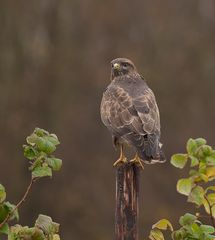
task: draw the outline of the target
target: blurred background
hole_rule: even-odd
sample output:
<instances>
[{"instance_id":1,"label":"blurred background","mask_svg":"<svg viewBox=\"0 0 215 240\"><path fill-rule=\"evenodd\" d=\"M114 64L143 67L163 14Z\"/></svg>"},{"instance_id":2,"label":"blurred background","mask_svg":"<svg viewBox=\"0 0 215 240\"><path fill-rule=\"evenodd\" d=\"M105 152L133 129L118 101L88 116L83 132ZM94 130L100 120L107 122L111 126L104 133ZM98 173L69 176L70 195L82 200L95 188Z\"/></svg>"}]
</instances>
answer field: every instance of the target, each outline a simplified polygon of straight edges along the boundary
<instances>
[{"instance_id":1,"label":"blurred background","mask_svg":"<svg viewBox=\"0 0 215 240\"><path fill-rule=\"evenodd\" d=\"M63 169L51 179L43 179L35 185L27 201L20 209L20 224L32 226L39 213L50 215L55 221L60 223L62 239L108 240L114 238L115 172L111 165L118 157L118 153L113 149L110 134L101 122L99 109L102 94L110 80L110 61L117 57L127 57L133 61L155 93L161 114L162 140L168 160L166 164L161 165L147 166L142 174L140 204L140 236L147 236L151 225L161 218L167 218L177 225L179 215L191 209L192 205L185 202L186 198L175 192L175 185L178 177L184 176L180 171L170 166L169 161L171 154L184 150L185 143L189 137L205 137L210 145L214 146L215 98L215 2L211 0L152 1L96 0L21 0L17 1L1 0L0 5L0 95L0 182L6 187L9 200L15 203L20 199L29 181L28 162L24 159L22 145L26 138L37 126L57 134L61 142L56 155L63 159Z\"/></svg>"}]
</instances>

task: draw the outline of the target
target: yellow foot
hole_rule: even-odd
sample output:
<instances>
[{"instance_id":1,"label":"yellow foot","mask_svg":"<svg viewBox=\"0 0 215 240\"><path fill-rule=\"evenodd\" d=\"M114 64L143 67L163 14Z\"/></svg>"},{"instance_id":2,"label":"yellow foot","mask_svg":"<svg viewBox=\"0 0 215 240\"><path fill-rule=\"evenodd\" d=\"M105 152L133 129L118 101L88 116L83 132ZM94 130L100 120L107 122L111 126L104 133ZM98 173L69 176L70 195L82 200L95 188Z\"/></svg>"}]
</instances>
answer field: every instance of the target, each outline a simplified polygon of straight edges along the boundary
<instances>
[{"instance_id":1,"label":"yellow foot","mask_svg":"<svg viewBox=\"0 0 215 240\"><path fill-rule=\"evenodd\" d=\"M114 162L113 166L116 167L118 165L122 164L126 164L128 162L126 157L121 157L116 161Z\"/></svg>"},{"instance_id":2,"label":"yellow foot","mask_svg":"<svg viewBox=\"0 0 215 240\"><path fill-rule=\"evenodd\" d=\"M142 169L143 170L144 170L143 161L139 158L140 157L136 154L133 160L132 158L129 162L137 165L141 167Z\"/></svg>"}]
</instances>

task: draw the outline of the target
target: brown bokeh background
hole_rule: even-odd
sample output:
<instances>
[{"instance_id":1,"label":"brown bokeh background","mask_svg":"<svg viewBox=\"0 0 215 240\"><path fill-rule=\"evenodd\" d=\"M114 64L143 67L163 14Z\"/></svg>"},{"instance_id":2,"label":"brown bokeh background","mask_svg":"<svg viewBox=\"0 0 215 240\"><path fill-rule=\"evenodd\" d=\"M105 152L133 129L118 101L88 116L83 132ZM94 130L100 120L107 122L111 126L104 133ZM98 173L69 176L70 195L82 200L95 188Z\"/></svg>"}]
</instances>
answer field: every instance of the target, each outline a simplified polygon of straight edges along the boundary
<instances>
[{"instance_id":1,"label":"brown bokeh background","mask_svg":"<svg viewBox=\"0 0 215 240\"><path fill-rule=\"evenodd\" d=\"M147 166L142 174L141 184L140 223L141 239L148 234L151 225L159 219L164 217L176 224L180 214L192 209L191 205L186 203L184 197L175 192L176 179L184 174L170 166L169 160L172 153L184 151L184 144L189 137L204 137L214 146L215 95L215 2L211 0L152 1L96 0L21 0L17 1L1 0L0 5L0 96L0 181L7 188L8 198L11 202L18 202L29 180L28 165L23 156L22 147L26 136L30 134L36 126L46 129L57 134L62 142L56 154L63 159L63 167L61 172L54 174L53 180L43 179L35 185L27 201L20 210L20 223L31 226L39 213L50 215L53 219L61 224L61 234L64 240L72 239L105 240L114 239L115 174L112 164L118 155L112 147L110 134L101 123L99 110L102 93L109 82L111 60L117 57L128 57L135 63L140 73L144 75L149 85L155 93L161 114L162 140L168 161L165 165Z\"/></svg>"}]
</instances>

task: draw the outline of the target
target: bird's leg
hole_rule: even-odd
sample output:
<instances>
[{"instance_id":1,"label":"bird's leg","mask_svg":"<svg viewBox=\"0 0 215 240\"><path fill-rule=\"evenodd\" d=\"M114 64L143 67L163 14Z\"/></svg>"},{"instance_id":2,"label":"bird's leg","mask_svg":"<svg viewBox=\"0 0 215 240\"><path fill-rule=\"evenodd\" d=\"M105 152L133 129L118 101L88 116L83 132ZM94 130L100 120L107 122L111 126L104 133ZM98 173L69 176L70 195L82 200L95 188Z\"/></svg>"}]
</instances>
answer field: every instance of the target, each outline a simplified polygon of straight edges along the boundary
<instances>
[{"instance_id":1,"label":"bird's leg","mask_svg":"<svg viewBox=\"0 0 215 240\"><path fill-rule=\"evenodd\" d=\"M119 164L123 164L127 163L127 159L124 154L123 150L123 146L124 145L120 144L120 156L118 160L114 162L113 166L115 167L116 166Z\"/></svg>"},{"instance_id":2,"label":"bird's leg","mask_svg":"<svg viewBox=\"0 0 215 240\"><path fill-rule=\"evenodd\" d=\"M142 160L138 155L138 153L136 153L134 158L129 161L131 163L133 163L139 165L142 169L143 170L144 170L144 166L143 165Z\"/></svg>"}]
</instances>

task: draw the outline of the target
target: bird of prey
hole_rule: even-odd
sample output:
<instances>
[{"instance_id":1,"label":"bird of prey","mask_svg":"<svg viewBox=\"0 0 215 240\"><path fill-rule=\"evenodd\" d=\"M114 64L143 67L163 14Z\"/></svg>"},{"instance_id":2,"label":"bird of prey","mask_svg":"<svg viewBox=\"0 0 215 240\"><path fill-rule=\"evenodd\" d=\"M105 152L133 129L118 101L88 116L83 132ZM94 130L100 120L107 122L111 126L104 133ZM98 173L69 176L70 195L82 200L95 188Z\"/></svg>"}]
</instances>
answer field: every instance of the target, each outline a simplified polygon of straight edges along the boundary
<instances>
[{"instance_id":1,"label":"bird of prey","mask_svg":"<svg viewBox=\"0 0 215 240\"><path fill-rule=\"evenodd\" d=\"M118 58L111 61L111 82L103 94L100 111L101 111L101 117L102 121L112 134L115 147L120 145L120 158L113 164L115 166L121 163L128 163L123 150L123 148L127 144L133 146L136 150L135 158L129 161L135 163L143 168L142 161L147 163L164 162L165 158L164 154L161 149L160 136L160 121L159 112L155 97L152 91L147 85L143 78L137 71L136 67L129 59L123 58Z\"/></svg>"}]
</instances>

